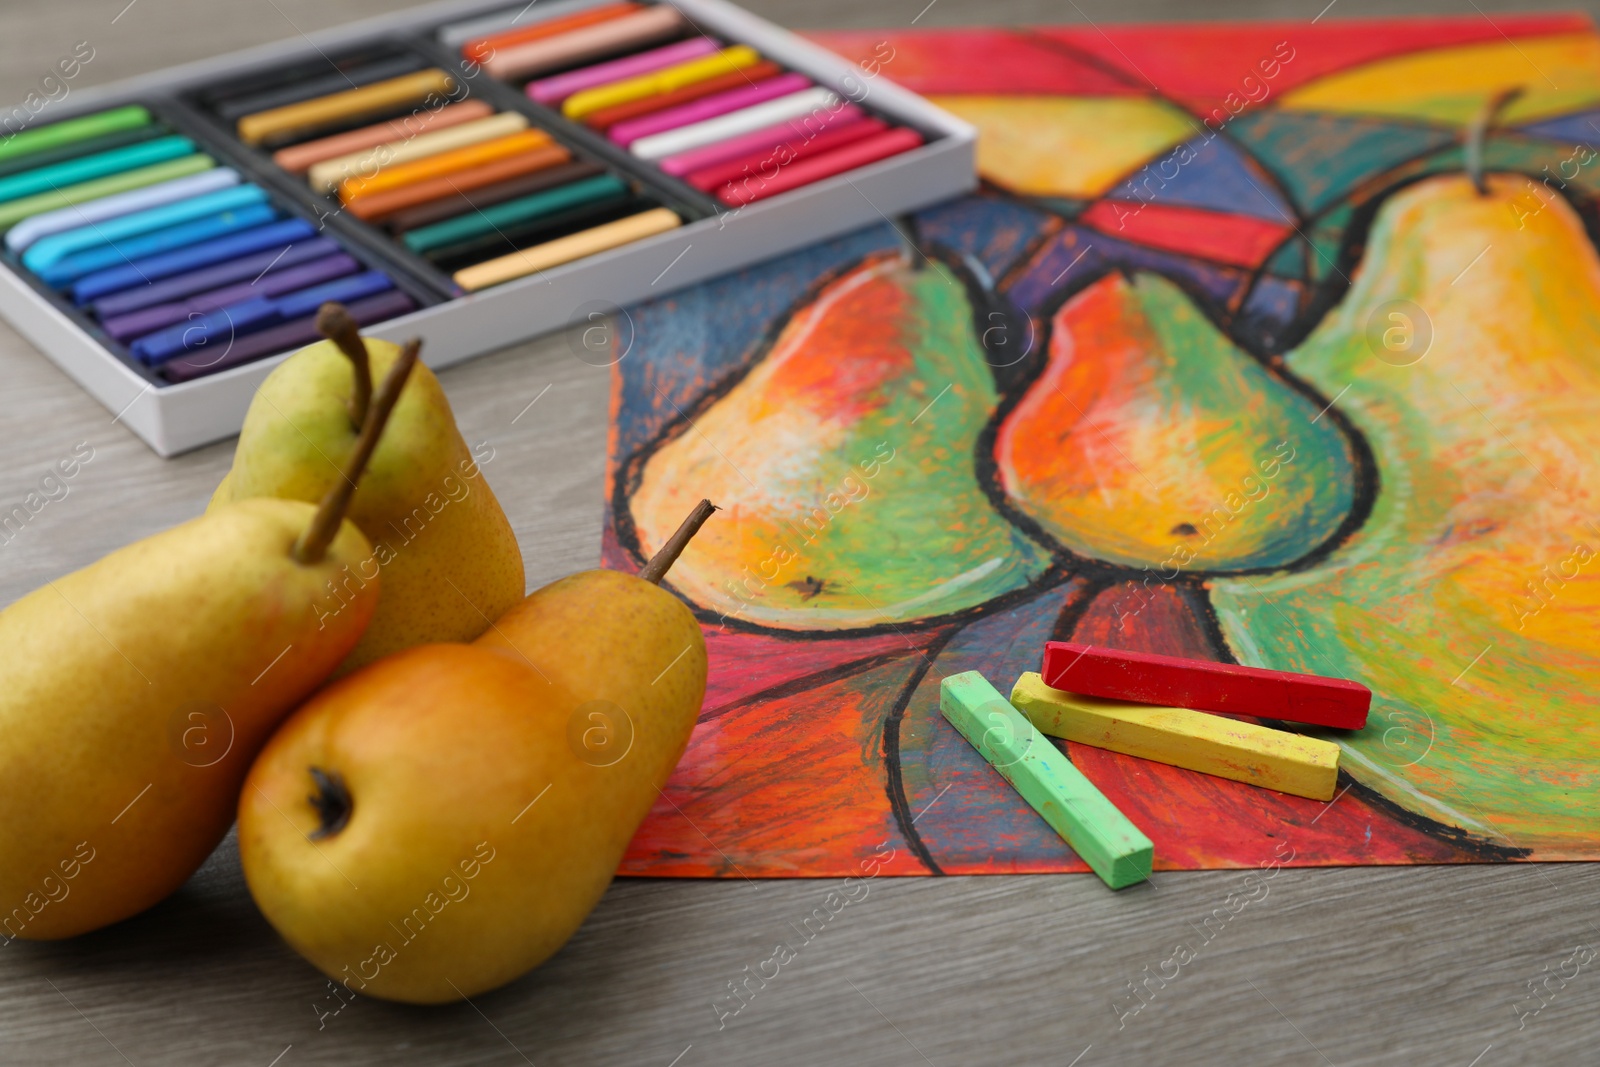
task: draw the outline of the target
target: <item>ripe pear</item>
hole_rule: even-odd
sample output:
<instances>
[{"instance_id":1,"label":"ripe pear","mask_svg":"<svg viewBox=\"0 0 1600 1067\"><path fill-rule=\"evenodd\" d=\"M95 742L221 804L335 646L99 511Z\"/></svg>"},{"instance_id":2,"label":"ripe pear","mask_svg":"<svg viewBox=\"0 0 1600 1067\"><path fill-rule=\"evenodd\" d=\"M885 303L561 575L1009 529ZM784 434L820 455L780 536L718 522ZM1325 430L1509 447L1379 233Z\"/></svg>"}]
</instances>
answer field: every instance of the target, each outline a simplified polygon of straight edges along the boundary
<instances>
[{"instance_id":1,"label":"ripe pear","mask_svg":"<svg viewBox=\"0 0 1600 1067\"><path fill-rule=\"evenodd\" d=\"M319 505L263 498L235 503L125 547L20 599L0 614L0 930L8 938L50 939L74 936L126 918L158 902L185 882L221 840L232 821L241 782L273 727L323 681L356 644L377 608L378 582L357 590L343 610L318 618L330 578L371 551L367 538L342 515L416 351L411 347L381 391L344 477Z\"/></svg>"},{"instance_id":2,"label":"ripe pear","mask_svg":"<svg viewBox=\"0 0 1600 1067\"><path fill-rule=\"evenodd\" d=\"M375 619L336 677L404 648L424 643L471 640L525 594L523 562L513 530L456 425L447 398L433 373L419 364L401 397L349 516L373 543L372 552L336 577L331 590L341 599L382 573L383 593ZM361 337L352 318L339 305L325 305L318 322L330 339L302 349L273 371L259 388L246 417L232 467L213 497L212 505L259 496L316 501L338 480L338 462L351 451L370 389L370 378L391 366L399 349L389 342Z\"/></svg>"},{"instance_id":3,"label":"ripe pear","mask_svg":"<svg viewBox=\"0 0 1600 1067\"><path fill-rule=\"evenodd\" d=\"M471 645L439 644L410 649L358 671L318 694L288 721L256 760L239 801L239 841L244 874L258 906L281 935L313 965L354 992L416 1004L452 1001L502 985L541 963L564 944L602 896L629 842L683 753L703 701L707 664L700 626L686 605L655 584L713 508L704 502L638 578L602 569L569 576L531 594Z\"/></svg>"}]
</instances>

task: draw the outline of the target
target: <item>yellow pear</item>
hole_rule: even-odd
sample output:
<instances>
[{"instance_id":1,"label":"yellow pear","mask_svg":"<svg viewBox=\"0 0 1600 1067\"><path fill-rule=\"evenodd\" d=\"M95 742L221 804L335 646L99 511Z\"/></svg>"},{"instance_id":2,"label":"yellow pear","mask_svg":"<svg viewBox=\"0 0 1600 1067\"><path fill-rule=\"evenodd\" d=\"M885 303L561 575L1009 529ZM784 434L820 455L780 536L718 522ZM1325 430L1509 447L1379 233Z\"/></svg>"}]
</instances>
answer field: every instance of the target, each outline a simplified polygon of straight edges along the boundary
<instances>
[{"instance_id":1,"label":"yellow pear","mask_svg":"<svg viewBox=\"0 0 1600 1067\"><path fill-rule=\"evenodd\" d=\"M239 841L246 881L267 919L312 965L357 993L413 1003L449 1002L497 987L538 965L562 946L599 900L633 834L683 753L703 700L707 664L700 626L684 603L655 584L713 509L705 502L638 577L598 570L569 576L531 594L473 645L432 644L388 657L323 690L293 716L262 751L239 799Z\"/></svg>"},{"instance_id":2,"label":"yellow pear","mask_svg":"<svg viewBox=\"0 0 1600 1067\"><path fill-rule=\"evenodd\" d=\"M471 640L525 594L523 562L513 530L461 434L436 376L419 364L401 397L349 516L372 542L372 552L335 577L333 607L382 573L383 593L376 617L336 677L402 648L426 643ZM339 478L338 464L352 449L373 376L385 372L399 350L389 342L361 337L353 320L337 305L325 305L318 324L331 339L301 349L264 380L247 413L232 467L212 498L212 508L231 500L266 497L315 501Z\"/></svg>"},{"instance_id":3,"label":"yellow pear","mask_svg":"<svg viewBox=\"0 0 1600 1067\"><path fill-rule=\"evenodd\" d=\"M377 607L378 582L357 590L340 612L321 609L331 578L371 552L369 542L343 515L416 352L413 344L375 399L361 439L340 481L319 505L262 498L219 507L201 517L129 545L20 599L0 614L0 927L6 938L50 939L73 936L137 914L177 889L211 853L231 824L241 783L269 732L331 673L357 642Z\"/></svg>"}]
</instances>

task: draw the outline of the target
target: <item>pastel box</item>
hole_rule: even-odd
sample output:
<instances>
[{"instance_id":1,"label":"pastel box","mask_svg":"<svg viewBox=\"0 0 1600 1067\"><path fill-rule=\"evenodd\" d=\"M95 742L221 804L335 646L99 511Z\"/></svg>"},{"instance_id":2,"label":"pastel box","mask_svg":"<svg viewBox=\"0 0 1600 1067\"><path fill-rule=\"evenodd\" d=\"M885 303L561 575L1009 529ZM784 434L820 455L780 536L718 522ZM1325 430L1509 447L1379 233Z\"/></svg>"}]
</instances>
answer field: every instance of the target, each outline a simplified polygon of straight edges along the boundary
<instances>
[{"instance_id":1,"label":"pastel box","mask_svg":"<svg viewBox=\"0 0 1600 1067\"><path fill-rule=\"evenodd\" d=\"M141 104L251 182L262 185L285 215L313 220L365 266L388 274L418 308L364 331L394 341L419 336L428 365L443 367L582 321L598 307L628 305L975 189L975 129L906 90L724 0L670 0L690 22L710 36L743 44L884 120L920 131L926 143L909 151L734 209L721 205L573 123L564 123L515 88L472 70L442 33L475 19L503 22L525 8L497 0L449 0L80 92L41 117L40 126L128 104ZM356 218L327 213L327 200L272 164L268 154L245 145L197 102L208 87L359 50L415 52L450 71L466 71L472 93L527 116L581 158L593 160L679 213L684 226L476 292L464 292L427 262ZM0 313L159 454L170 456L237 434L255 389L288 352L178 384L145 367L82 311L44 286L8 254L0 259ZM557 17L606 0L568 0L546 7L542 17ZM528 8L519 24L542 13Z\"/></svg>"}]
</instances>

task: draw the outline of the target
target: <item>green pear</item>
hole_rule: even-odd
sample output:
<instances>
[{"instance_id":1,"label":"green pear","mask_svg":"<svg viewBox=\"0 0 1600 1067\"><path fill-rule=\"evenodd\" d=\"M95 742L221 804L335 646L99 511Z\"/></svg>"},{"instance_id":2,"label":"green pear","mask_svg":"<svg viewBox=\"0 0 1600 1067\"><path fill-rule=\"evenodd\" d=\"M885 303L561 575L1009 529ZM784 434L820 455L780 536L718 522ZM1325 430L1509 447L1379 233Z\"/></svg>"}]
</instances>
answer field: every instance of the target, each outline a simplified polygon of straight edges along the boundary
<instances>
[{"instance_id":1,"label":"green pear","mask_svg":"<svg viewBox=\"0 0 1600 1067\"><path fill-rule=\"evenodd\" d=\"M416 352L412 344L375 400L353 457L321 505L264 498L234 503L125 547L20 599L0 613L0 929L7 938L50 939L77 935L126 918L160 901L186 881L222 839L232 821L240 784L271 730L331 673L355 646L377 608L378 582L357 590L339 612L321 607L333 577L371 552L371 545L344 513Z\"/></svg>"},{"instance_id":2,"label":"green pear","mask_svg":"<svg viewBox=\"0 0 1600 1067\"><path fill-rule=\"evenodd\" d=\"M383 593L376 617L336 677L400 649L431 642L471 640L525 594L523 562L513 530L456 425L447 399L434 374L419 364L401 397L349 516L372 542L372 552L336 577L331 590L341 599L382 573ZM302 349L273 371L260 387L247 414L231 468L211 504L262 496L315 502L339 479L338 464L353 446L373 374L381 374L393 363L399 348L385 341L361 338L352 319L337 305L325 305L318 324L331 339Z\"/></svg>"},{"instance_id":3,"label":"green pear","mask_svg":"<svg viewBox=\"0 0 1600 1067\"><path fill-rule=\"evenodd\" d=\"M322 972L358 993L413 1003L451 1002L502 985L541 963L566 943L603 894L636 828L651 809L687 744L703 701L707 664L701 628L685 604L655 584L713 508L704 502L638 577L598 569L569 576L531 594L474 644L439 644L410 649L358 671L319 693L286 723L256 760L239 801L239 841L244 873L256 903L285 940Z\"/></svg>"}]
</instances>

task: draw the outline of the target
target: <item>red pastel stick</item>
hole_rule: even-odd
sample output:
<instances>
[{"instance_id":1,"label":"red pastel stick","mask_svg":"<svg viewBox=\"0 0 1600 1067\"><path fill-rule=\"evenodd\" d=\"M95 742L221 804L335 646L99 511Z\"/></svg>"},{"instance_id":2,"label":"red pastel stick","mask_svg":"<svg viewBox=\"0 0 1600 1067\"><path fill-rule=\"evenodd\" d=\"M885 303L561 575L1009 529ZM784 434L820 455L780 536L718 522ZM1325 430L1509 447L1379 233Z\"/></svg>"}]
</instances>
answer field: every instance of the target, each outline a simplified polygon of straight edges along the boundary
<instances>
[{"instance_id":1,"label":"red pastel stick","mask_svg":"<svg viewBox=\"0 0 1600 1067\"><path fill-rule=\"evenodd\" d=\"M1284 721L1346 729L1360 729L1366 724L1371 698L1369 688L1349 680L1135 652L1064 642L1047 642L1041 674L1046 686L1093 697L1277 719Z\"/></svg>"},{"instance_id":2,"label":"red pastel stick","mask_svg":"<svg viewBox=\"0 0 1600 1067\"><path fill-rule=\"evenodd\" d=\"M879 119L867 117L827 129L809 138L798 135L778 140L760 150L727 162L712 165L687 173L682 180L703 191L710 192L749 176L754 176L753 186L758 182L761 170L778 171L798 160L819 155L888 130L888 124Z\"/></svg>"},{"instance_id":3,"label":"red pastel stick","mask_svg":"<svg viewBox=\"0 0 1600 1067\"><path fill-rule=\"evenodd\" d=\"M915 148L924 143L922 135L909 128L896 128L825 153L784 165L773 178L756 177L730 183L717 191L716 196L725 204L740 206L818 181Z\"/></svg>"}]
</instances>

